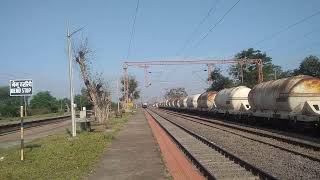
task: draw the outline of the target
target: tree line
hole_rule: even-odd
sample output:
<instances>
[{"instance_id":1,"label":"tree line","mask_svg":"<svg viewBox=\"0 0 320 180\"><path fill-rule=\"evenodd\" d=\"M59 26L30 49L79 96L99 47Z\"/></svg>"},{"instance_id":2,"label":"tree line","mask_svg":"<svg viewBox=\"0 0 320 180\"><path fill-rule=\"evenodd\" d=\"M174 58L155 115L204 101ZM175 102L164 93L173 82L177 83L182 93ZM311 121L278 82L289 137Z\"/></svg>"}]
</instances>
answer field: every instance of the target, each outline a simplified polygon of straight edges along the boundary
<instances>
[{"instance_id":1,"label":"tree line","mask_svg":"<svg viewBox=\"0 0 320 180\"><path fill-rule=\"evenodd\" d=\"M74 54L72 60L79 66L79 72L85 87L81 90L81 94L75 95L74 102L77 105L76 110L80 110L82 106L94 110L96 118L100 123L104 123L108 118L112 109L116 109L118 104L111 101L111 91L107 82L103 78L101 73L94 72L92 67L93 61L90 55L92 52L88 45L88 40L84 39L75 44L73 50ZM70 100L67 98L60 99L55 97L48 91L41 91L31 97L31 99L27 101L28 110L28 114L31 115L44 114L49 113L66 112L70 111ZM21 103L21 99L18 97L9 97L9 86L4 86L0 88L0 116L11 117L18 116ZM140 92L137 88L138 84L134 76L129 76L129 98L132 102L140 97ZM123 96L119 99L124 100L124 88L121 89ZM122 78L122 86L124 82Z\"/></svg>"},{"instance_id":2,"label":"tree line","mask_svg":"<svg viewBox=\"0 0 320 180\"><path fill-rule=\"evenodd\" d=\"M51 113L59 113L70 112L70 100L67 98L59 98L55 97L48 91L41 91L29 98L27 98L27 111L28 115L35 115ZM14 117L19 116L21 103L22 102L21 97L10 97L9 92L9 86L2 86L0 89L0 117ZM82 107L87 107L87 109L92 109L92 104L89 100L85 89L82 89L80 94L75 95L74 99L77 106L75 110L81 110ZM23 104L24 106L24 101Z\"/></svg>"},{"instance_id":3,"label":"tree line","mask_svg":"<svg viewBox=\"0 0 320 180\"><path fill-rule=\"evenodd\" d=\"M242 59L246 58L251 59L262 59L263 63L263 69L264 81L266 81L288 77L302 74L320 78L320 59L316 56L311 55L303 59L299 66L296 69L284 71L281 67L272 63L272 58L265 53L263 53L259 50L257 50L250 48L234 55L236 59ZM229 88L234 86L243 85L251 88L258 83L257 77L258 72L255 64L243 64L243 82L241 82L241 75L239 65L233 65L229 68L229 72L230 78L222 74L221 69L217 68L214 69L211 74L212 84L206 91L218 91L225 88Z\"/></svg>"},{"instance_id":4,"label":"tree line","mask_svg":"<svg viewBox=\"0 0 320 180\"><path fill-rule=\"evenodd\" d=\"M299 75L307 75L315 77L320 78L320 61L319 57L312 55L304 58L296 69L288 70L283 70L281 66L276 65L272 63L272 58L264 52L263 54L260 50L256 50L252 48L238 52L235 56L236 59L262 59L263 63L263 69L264 81L266 81L283 78ZM255 64L243 64L243 73L241 73L239 65L233 65L228 68L229 76L223 75L221 69L215 67L212 71L210 76L212 83L206 91L219 91L222 89L242 85L252 88L254 86L258 83L258 72ZM164 98L167 99L186 97L188 95L185 88L174 88L170 89L165 93ZM243 82L241 82L241 74L243 74Z\"/></svg>"}]
</instances>

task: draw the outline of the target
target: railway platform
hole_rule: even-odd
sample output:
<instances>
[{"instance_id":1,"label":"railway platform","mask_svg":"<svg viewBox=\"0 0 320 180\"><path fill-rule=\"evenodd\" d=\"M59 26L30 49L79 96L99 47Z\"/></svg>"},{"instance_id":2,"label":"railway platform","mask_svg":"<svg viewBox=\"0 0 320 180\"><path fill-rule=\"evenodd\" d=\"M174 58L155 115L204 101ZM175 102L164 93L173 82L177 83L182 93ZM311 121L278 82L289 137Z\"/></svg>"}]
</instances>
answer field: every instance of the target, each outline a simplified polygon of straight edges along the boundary
<instances>
[{"instance_id":1,"label":"railway platform","mask_svg":"<svg viewBox=\"0 0 320 180\"><path fill-rule=\"evenodd\" d=\"M112 142L108 149L103 156L101 161L93 174L88 177L88 179L96 180L99 179L115 179L119 180L126 179L156 179L160 180L164 179L168 179L169 176L166 172L166 168L161 158L161 154L157 143L154 137L142 110L139 110L129 121L125 126L119 133Z\"/></svg>"}]
</instances>

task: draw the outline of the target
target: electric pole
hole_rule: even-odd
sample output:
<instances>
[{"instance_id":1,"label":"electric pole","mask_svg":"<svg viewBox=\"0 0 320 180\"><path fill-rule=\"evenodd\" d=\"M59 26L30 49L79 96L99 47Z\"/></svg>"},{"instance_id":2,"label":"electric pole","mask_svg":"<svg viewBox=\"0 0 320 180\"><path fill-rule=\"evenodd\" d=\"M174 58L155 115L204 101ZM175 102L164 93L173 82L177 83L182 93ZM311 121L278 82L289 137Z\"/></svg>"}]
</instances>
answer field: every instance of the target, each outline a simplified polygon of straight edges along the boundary
<instances>
[{"instance_id":1,"label":"electric pole","mask_svg":"<svg viewBox=\"0 0 320 180\"><path fill-rule=\"evenodd\" d=\"M69 76L70 92L71 110L72 128L72 136L75 137L76 135L76 125L75 118L74 101L74 95L73 78L73 71L72 60L71 43L71 39L72 35L73 35L79 31L83 29L83 27L71 33L70 34L69 25L67 28L67 34L68 52L69 70Z\"/></svg>"},{"instance_id":2,"label":"electric pole","mask_svg":"<svg viewBox=\"0 0 320 180\"><path fill-rule=\"evenodd\" d=\"M69 75L70 95L71 107L71 111L72 129L72 136L75 137L76 135L76 128L74 107L74 103L73 86L73 73L72 60L71 43L71 35L68 26L67 30L67 34L68 48L68 52L69 70Z\"/></svg>"},{"instance_id":3,"label":"electric pole","mask_svg":"<svg viewBox=\"0 0 320 180\"><path fill-rule=\"evenodd\" d=\"M116 89L117 95L117 110L119 114L120 108L120 104L119 100L120 102L119 91L120 91L119 86L119 80L117 80L117 85Z\"/></svg>"}]
</instances>

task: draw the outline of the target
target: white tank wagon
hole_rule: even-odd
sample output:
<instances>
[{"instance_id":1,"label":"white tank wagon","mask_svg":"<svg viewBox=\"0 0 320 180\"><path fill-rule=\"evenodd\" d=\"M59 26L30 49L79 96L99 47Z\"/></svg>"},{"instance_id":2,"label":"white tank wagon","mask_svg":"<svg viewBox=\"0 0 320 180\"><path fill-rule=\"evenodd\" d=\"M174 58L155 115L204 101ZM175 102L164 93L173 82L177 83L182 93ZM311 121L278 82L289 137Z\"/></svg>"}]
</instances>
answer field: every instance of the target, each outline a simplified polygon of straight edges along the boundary
<instances>
[{"instance_id":1,"label":"white tank wagon","mask_svg":"<svg viewBox=\"0 0 320 180\"><path fill-rule=\"evenodd\" d=\"M179 109L183 109L187 108L187 101L188 97L183 97L185 98L181 98L179 101Z\"/></svg>"},{"instance_id":2,"label":"white tank wagon","mask_svg":"<svg viewBox=\"0 0 320 180\"><path fill-rule=\"evenodd\" d=\"M298 121L320 121L320 79L309 76L301 75L297 76L270 81L259 84L254 87L249 94L249 102L251 106L251 110L254 116L264 117L271 118L286 119Z\"/></svg>"},{"instance_id":3,"label":"white tank wagon","mask_svg":"<svg viewBox=\"0 0 320 180\"><path fill-rule=\"evenodd\" d=\"M197 101L198 107L199 110L202 111L209 111L216 107L214 100L217 94L217 92L215 91L208 91L210 92L205 92L200 95Z\"/></svg>"},{"instance_id":4,"label":"white tank wagon","mask_svg":"<svg viewBox=\"0 0 320 180\"><path fill-rule=\"evenodd\" d=\"M224 89L218 92L215 98L216 110L217 112L221 113L240 114L247 112L250 108L250 106L248 100L248 95L251 89L245 86L240 86L236 87Z\"/></svg>"},{"instance_id":5,"label":"white tank wagon","mask_svg":"<svg viewBox=\"0 0 320 180\"><path fill-rule=\"evenodd\" d=\"M173 98L169 99L169 107L171 108L175 108L174 102L176 99L177 98Z\"/></svg>"},{"instance_id":6,"label":"white tank wagon","mask_svg":"<svg viewBox=\"0 0 320 180\"><path fill-rule=\"evenodd\" d=\"M165 103L165 107L169 107L169 100L166 100Z\"/></svg>"},{"instance_id":7,"label":"white tank wagon","mask_svg":"<svg viewBox=\"0 0 320 180\"><path fill-rule=\"evenodd\" d=\"M176 98L175 100L174 98L173 105L174 103L174 108L179 109L180 107L180 106L179 102L180 98Z\"/></svg>"},{"instance_id":8,"label":"white tank wagon","mask_svg":"<svg viewBox=\"0 0 320 180\"><path fill-rule=\"evenodd\" d=\"M201 94L195 94L197 95L190 96L188 97L186 102L187 104L187 108L189 109L193 109L191 110L196 109L197 109L198 105L197 101L199 97Z\"/></svg>"},{"instance_id":9,"label":"white tank wagon","mask_svg":"<svg viewBox=\"0 0 320 180\"><path fill-rule=\"evenodd\" d=\"M166 107L166 101L163 101L162 106L162 107Z\"/></svg>"},{"instance_id":10,"label":"white tank wagon","mask_svg":"<svg viewBox=\"0 0 320 180\"><path fill-rule=\"evenodd\" d=\"M168 107L173 108L173 100L175 99L169 99L168 102Z\"/></svg>"}]
</instances>

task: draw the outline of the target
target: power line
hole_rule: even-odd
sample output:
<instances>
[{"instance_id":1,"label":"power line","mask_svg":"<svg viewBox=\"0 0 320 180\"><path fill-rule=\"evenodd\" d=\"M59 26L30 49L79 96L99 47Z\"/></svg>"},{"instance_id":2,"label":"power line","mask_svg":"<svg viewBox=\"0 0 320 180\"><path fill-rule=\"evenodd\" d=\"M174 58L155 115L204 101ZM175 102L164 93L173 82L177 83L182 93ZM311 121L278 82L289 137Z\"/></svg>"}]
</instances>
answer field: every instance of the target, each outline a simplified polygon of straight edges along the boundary
<instances>
[{"instance_id":1,"label":"power line","mask_svg":"<svg viewBox=\"0 0 320 180\"><path fill-rule=\"evenodd\" d=\"M261 43L274 38L280 34L298 25L299 24L300 24L313 17L320 14L320 10L308 16L303 18L296 22L288 26L283 29L279 30L280 31L275 32L269 36L266 37L258 41L251 46L257 46L255 45L261 44Z\"/></svg>"},{"instance_id":2,"label":"power line","mask_svg":"<svg viewBox=\"0 0 320 180\"><path fill-rule=\"evenodd\" d=\"M131 32L129 44L127 55L127 60L129 57L130 53L133 39L134 35L136 20L139 7L140 1L141 0L137 0L137 3L135 11L134 19Z\"/></svg>"},{"instance_id":3,"label":"power line","mask_svg":"<svg viewBox=\"0 0 320 180\"><path fill-rule=\"evenodd\" d=\"M294 43L296 42L302 38L308 38L309 35L319 30L320 29L315 29L313 30L308 32L301 36L299 36L295 38L285 42L287 43L285 44ZM266 50L266 52L269 52L274 50L277 46L275 47L273 47Z\"/></svg>"},{"instance_id":4,"label":"power line","mask_svg":"<svg viewBox=\"0 0 320 180\"><path fill-rule=\"evenodd\" d=\"M208 32L203 36L202 37L193 47L194 48L198 47L203 40L208 37L209 34L216 28L218 24L222 22L223 20L234 8L241 0L238 0L232 7L228 9L225 13L215 24L211 26Z\"/></svg>"},{"instance_id":5,"label":"power line","mask_svg":"<svg viewBox=\"0 0 320 180\"><path fill-rule=\"evenodd\" d=\"M177 56L183 52L194 36L198 31L198 30L203 23L207 20L210 15L215 13L217 9L217 5L219 1L220 0L216 0L216 3L214 3L206 14L198 24L196 27L188 37L183 46L180 50L179 52L178 50Z\"/></svg>"}]
</instances>

